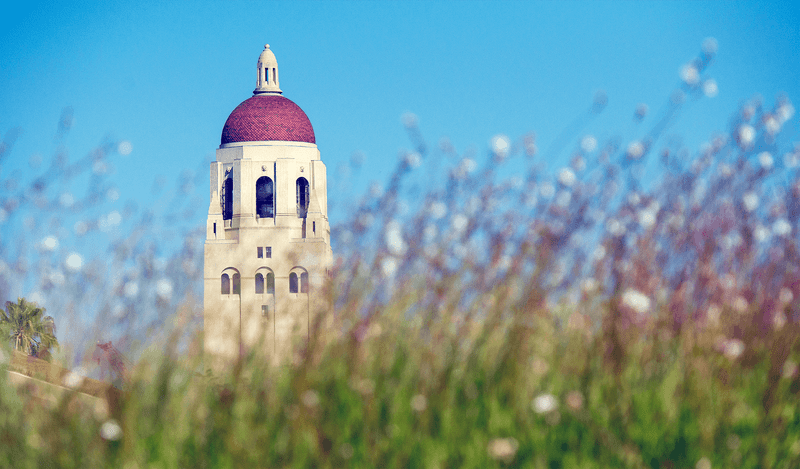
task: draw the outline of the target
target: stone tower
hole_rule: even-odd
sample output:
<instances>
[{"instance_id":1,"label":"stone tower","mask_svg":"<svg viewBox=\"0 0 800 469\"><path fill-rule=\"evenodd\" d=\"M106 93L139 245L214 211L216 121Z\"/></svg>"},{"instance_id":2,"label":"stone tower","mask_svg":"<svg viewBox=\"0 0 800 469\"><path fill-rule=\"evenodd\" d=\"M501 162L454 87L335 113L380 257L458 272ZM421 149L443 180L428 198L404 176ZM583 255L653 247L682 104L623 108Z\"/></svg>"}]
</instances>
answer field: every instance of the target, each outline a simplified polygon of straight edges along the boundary
<instances>
[{"instance_id":1,"label":"stone tower","mask_svg":"<svg viewBox=\"0 0 800 469\"><path fill-rule=\"evenodd\" d=\"M311 315L326 306L320 290L332 257L327 209L326 168L320 157L311 123L301 108L283 96L279 86L278 63L267 44L257 61L257 86L252 96L235 108L225 123L216 157L210 168L210 200L204 256L204 347L207 360L214 368L222 366L241 353L258 347L267 355L280 356L289 348L292 338L307 335Z\"/></svg>"}]
</instances>

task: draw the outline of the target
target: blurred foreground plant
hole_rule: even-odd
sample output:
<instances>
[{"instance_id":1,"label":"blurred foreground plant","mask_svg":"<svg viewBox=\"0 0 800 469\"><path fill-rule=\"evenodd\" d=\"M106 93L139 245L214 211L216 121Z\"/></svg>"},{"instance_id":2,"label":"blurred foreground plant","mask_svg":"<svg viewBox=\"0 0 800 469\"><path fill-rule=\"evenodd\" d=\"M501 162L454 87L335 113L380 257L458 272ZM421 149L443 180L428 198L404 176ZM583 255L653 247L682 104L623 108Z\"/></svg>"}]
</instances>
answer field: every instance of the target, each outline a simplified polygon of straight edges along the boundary
<instances>
[{"instance_id":1,"label":"blurred foreground plant","mask_svg":"<svg viewBox=\"0 0 800 469\"><path fill-rule=\"evenodd\" d=\"M273 367L255 353L243 356L225 375L203 376L201 337L179 340L192 316L184 313L173 334L139 360L128 385L107 415L85 408L68 394L54 407L42 406L0 382L0 465L18 467L434 467L798 467L800 463L800 260L798 256L798 219L800 215L800 147L787 148L785 124L795 125L792 104L782 96L770 109L757 100L744 104L725 135L715 136L694 155L670 141L656 153L655 146L686 98L717 91L702 74L713 56L713 44L705 44L700 57L682 69L682 80L665 113L641 138L598 140L582 135L570 161L552 180L531 166L520 177L497 178L506 160L522 153L533 159L537 152L533 135L514 142L503 135L493 139L490 157L483 168L470 156L458 157L445 140L440 152L456 159L442 188L412 171L433 158L412 117L404 119L416 150L403 154L386 190L374 190L334 232L338 258L326 290L335 315L332 328L321 311L308 338L299 338L284 364ZM660 180L644 181L645 163L656 154ZM606 102L601 96L588 112L599 113ZM633 119L640 123L647 109L638 107Z\"/></svg>"}]
</instances>

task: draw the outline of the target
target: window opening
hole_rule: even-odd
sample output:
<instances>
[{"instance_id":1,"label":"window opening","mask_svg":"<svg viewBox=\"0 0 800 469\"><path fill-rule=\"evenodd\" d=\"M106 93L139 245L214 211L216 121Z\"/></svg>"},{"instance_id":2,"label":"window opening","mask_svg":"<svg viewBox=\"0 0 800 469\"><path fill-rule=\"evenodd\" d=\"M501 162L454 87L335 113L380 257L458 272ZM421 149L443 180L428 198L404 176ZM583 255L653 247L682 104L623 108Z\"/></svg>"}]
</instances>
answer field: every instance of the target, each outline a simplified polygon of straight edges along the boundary
<instances>
[{"instance_id":1,"label":"window opening","mask_svg":"<svg viewBox=\"0 0 800 469\"><path fill-rule=\"evenodd\" d=\"M298 293L298 277L296 273L292 272L289 277L289 283L290 293Z\"/></svg>"},{"instance_id":2,"label":"window opening","mask_svg":"<svg viewBox=\"0 0 800 469\"><path fill-rule=\"evenodd\" d=\"M230 278L227 274L223 274L221 278L221 294L226 295L230 294Z\"/></svg>"},{"instance_id":3,"label":"window opening","mask_svg":"<svg viewBox=\"0 0 800 469\"><path fill-rule=\"evenodd\" d=\"M261 308L262 317L268 318L269 316L269 309L268 305L262 305Z\"/></svg>"},{"instance_id":4,"label":"window opening","mask_svg":"<svg viewBox=\"0 0 800 469\"><path fill-rule=\"evenodd\" d=\"M232 280L233 294L236 295L240 295L241 291L240 279L240 275L238 273L234 273L233 276Z\"/></svg>"},{"instance_id":5,"label":"window opening","mask_svg":"<svg viewBox=\"0 0 800 469\"><path fill-rule=\"evenodd\" d=\"M273 73L272 76L272 80L273 82L277 82L277 73L276 68L274 68L272 69Z\"/></svg>"},{"instance_id":6,"label":"window opening","mask_svg":"<svg viewBox=\"0 0 800 469\"><path fill-rule=\"evenodd\" d=\"M315 222L316 221L312 222L312 231L315 235L316 233L316 226Z\"/></svg>"},{"instance_id":7,"label":"window opening","mask_svg":"<svg viewBox=\"0 0 800 469\"><path fill-rule=\"evenodd\" d=\"M300 276L300 283L301 293L308 293L309 286L308 283L308 274L307 272L303 272Z\"/></svg>"},{"instance_id":8,"label":"window opening","mask_svg":"<svg viewBox=\"0 0 800 469\"><path fill-rule=\"evenodd\" d=\"M264 80L268 85L269 81L269 76L268 69L266 68L264 68Z\"/></svg>"},{"instance_id":9,"label":"window opening","mask_svg":"<svg viewBox=\"0 0 800 469\"><path fill-rule=\"evenodd\" d=\"M267 294L273 294L274 296L275 290L275 278L273 272L268 272L267 275L266 280Z\"/></svg>"},{"instance_id":10,"label":"window opening","mask_svg":"<svg viewBox=\"0 0 800 469\"><path fill-rule=\"evenodd\" d=\"M233 180L231 177L227 177L224 182L223 186L222 195L221 206L222 204L223 218L224 220L228 220L232 219L233 205Z\"/></svg>"},{"instance_id":11,"label":"window opening","mask_svg":"<svg viewBox=\"0 0 800 469\"><path fill-rule=\"evenodd\" d=\"M309 201L309 186L308 181L303 177L299 177L296 182L297 206L297 214L299 218L306 218L308 209Z\"/></svg>"},{"instance_id":12,"label":"window opening","mask_svg":"<svg viewBox=\"0 0 800 469\"><path fill-rule=\"evenodd\" d=\"M263 248L261 247L257 247L257 258L263 258Z\"/></svg>"},{"instance_id":13,"label":"window opening","mask_svg":"<svg viewBox=\"0 0 800 469\"><path fill-rule=\"evenodd\" d=\"M264 248L265 252L265 258L272 258L272 254L271 247L266 247Z\"/></svg>"},{"instance_id":14,"label":"window opening","mask_svg":"<svg viewBox=\"0 0 800 469\"><path fill-rule=\"evenodd\" d=\"M255 293L258 294L263 294L264 292L264 278L263 274L259 273L257 273L255 277Z\"/></svg>"},{"instance_id":15,"label":"window opening","mask_svg":"<svg viewBox=\"0 0 800 469\"><path fill-rule=\"evenodd\" d=\"M256 181L256 214L258 218L274 218L274 186L272 181L268 176L263 176Z\"/></svg>"},{"instance_id":16,"label":"window opening","mask_svg":"<svg viewBox=\"0 0 800 469\"><path fill-rule=\"evenodd\" d=\"M216 224L217 226L216 222L214 223L213 224L213 233L216 237Z\"/></svg>"}]
</instances>

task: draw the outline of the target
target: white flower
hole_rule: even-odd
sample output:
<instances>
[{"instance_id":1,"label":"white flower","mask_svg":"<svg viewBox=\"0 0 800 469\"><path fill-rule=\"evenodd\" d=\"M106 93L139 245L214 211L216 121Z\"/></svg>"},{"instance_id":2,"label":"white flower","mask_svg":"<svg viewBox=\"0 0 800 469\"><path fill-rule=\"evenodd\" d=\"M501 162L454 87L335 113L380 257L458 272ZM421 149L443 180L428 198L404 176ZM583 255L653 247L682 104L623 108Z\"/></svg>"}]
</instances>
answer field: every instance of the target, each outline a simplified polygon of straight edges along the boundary
<instances>
[{"instance_id":1,"label":"white flower","mask_svg":"<svg viewBox=\"0 0 800 469\"><path fill-rule=\"evenodd\" d=\"M47 236L42 240L41 245L43 249L48 251L52 251L58 248L59 244L58 239L53 236Z\"/></svg>"},{"instance_id":2,"label":"white flower","mask_svg":"<svg viewBox=\"0 0 800 469\"><path fill-rule=\"evenodd\" d=\"M712 98L718 95L718 86L715 80L710 79L703 82L703 92L706 97Z\"/></svg>"},{"instance_id":3,"label":"white flower","mask_svg":"<svg viewBox=\"0 0 800 469\"><path fill-rule=\"evenodd\" d=\"M772 230L774 234L781 237L790 235L792 231L792 227L789 221L784 218L780 218L773 223Z\"/></svg>"},{"instance_id":4,"label":"white flower","mask_svg":"<svg viewBox=\"0 0 800 469\"><path fill-rule=\"evenodd\" d=\"M103 439L109 440L113 441L118 440L122 437L122 429L118 423L114 419L110 419L103 423L100 430L100 434Z\"/></svg>"},{"instance_id":5,"label":"white flower","mask_svg":"<svg viewBox=\"0 0 800 469\"><path fill-rule=\"evenodd\" d=\"M556 409L558 405L556 398L551 394L541 394L534 399L532 403L532 407L535 412L541 414L550 412Z\"/></svg>"},{"instance_id":6,"label":"white flower","mask_svg":"<svg viewBox=\"0 0 800 469\"><path fill-rule=\"evenodd\" d=\"M384 277L390 278L394 276L398 268L398 264L397 260L393 257L389 256L384 259L381 263L381 269Z\"/></svg>"},{"instance_id":7,"label":"white flower","mask_svg":"<svg viewBox=\"0 0 800 469\"><path fill-rule=\"evenodd\" d=\"M491 440L487 447L487 450L489 454L493 459L502 461L508 463L512 461L518 448L518 442L513 438L498 438Z\"/></svg>"},{"instance_id":8,"label":"white flower","mask_svg":"<svg viewBox=\"0 0 800 469\"><path fill-rule=\"evenodd\" d=\"M595 137L591 135L587 135L582 138L580 146L582 150L586 153L591 153L596 149L597 145L597 141Z\"/></svg>"},{"instance_id":9,"label":"white flower","mask_svg":"<svg viewBox=\"0 0 800 469\"><path fill-rule=\"evenodd\" d=\"M403 238L400 224L396 221L392 221L387 224L387 228L384 237L384 239L388 249L393 255L400 256L406 252L407 245Z\"/></svg>"},{"instance_id":10,"label":"white flower","mask_svg":"<svg viewBox=\"0 0 800 469\"><path fill-rule=\"evenodd\" d=\"M82 257L78 254L73 252L68 255L65 261L65 265L67 269L73 272L77 272L81 269L83 262Z\"/></svg>"},{"instance_id":11,"label":"white flower","mask_svg":"<svg viewBox=\"0 0 800 469\"><path fill-rule=\"evenodd\" d=\"M634 141L629 144L627 148L627 154L628 158L633 159L638 159L642 157L644 153L645 149L643 144L638 141Z\"/></svg>"},{"instance_id":12,"label":"white flower","mask_svg":"<svg viewBox=\"0 0 800 469\"><path fill-rule=\"evenodd\" d=\"M744 124L739 127L738 132L738 140L741 147L746 148L750 147L753 143L755 139L756 133L754 128L750 125Z\"/></svg>"},{"instance_id":13,"label":"white flower","mask_svg":"<svg viewBox=\"0 0 800 469\"><path fill-rule=\"evenodd\" d=\"M86 374L86 370L81 367L79 367L65 374L62 380L63 386L73 389L80 387L84 380L84 375Z\"/></svg>"},{"instance_id":14,"label":"white flower","mask_svg":"<svg viewBox=\"0 0 800 469\"><path fill-rule=\"evenodd\" d=\"M745 347L744 343L740 340L736 339L732 339L725 342L723 354L729 359L734 360L740 356L744 351Z\"/></svg>"},{"instance_id":15,"label":"white flower","mask_svg":"<svg viewBox=\"0 0 800 469\"><path fill-rule=\"evenodd\" d=\"M772 156L769 152L765 151L758 154L758 159L760 164L763 169L768 170L772 168L774 162Z\"/></svg>"},{"instance_id":16,"label":"white flower","mask_svg":"<svg viewBox=\"0 0 800 469\"><path fill-rule=\"evenodd\" d=\"M576 177L574 172L568 168L564 168L560 170L558 177L558 181L565 186L571 186L575 183Z\"/></svg>"},{"instance_id":17,"label":"white flower","mask_svg":"<svg viewBox=\"0 0 800 469\"><path fill-rule=\"evenodd\" d=\"M172 294L173 290L172 283L167 278L163 278L158 280L156 284L156 292L159 297L163 299L168 299Z\"/></svg>"},{"instance_id":18,"label":"white flower","mask_svg":"<svg viewBox=\"0 0 800 469\"><path fill-rule=\"evenodd\" d=\"M503 158L507 155L510 148L510 141L508 137L504 135L497 135L492 138L491 142L491 146L492 150L499 158Z\"/></svg>"},{"instance_id":19,"label":"white flower","mask_svg":"<svg viewBox=\"0 0 800 469\"><path fill-rule=\"evenodd\" d=\"M641 314L647 313L650 309L650 300L648 296L637 290L629 289L622 294L622 303L626 306Z\"/></svg>"},{"instance_id":20,"label":"white flower","mask_svg":"<svg viewBox=\"0 0 800 469\"><path fill-rule=\"evenodd\" d=\"M687 85L692 86L696 85L699 81L699 73L696 67L692 64L686 64L680 68L680 77Z\"/></svg>"},{"instance_id":21,"label":"white flower","mask_svg":"<svg viewBox=\"0 0 800 469\"><path fill-rule=\"evenodd\" d=\"M758 206L759 202L759 198L757 194L753 191L748 191L743 195L742 199L743 205L746 211L751 212L755 210Z\"/></svg>"},{"instance_id":22,"label":"white flower","mask_svg":"<svg viewBox=\"0 0 800 469\"><path fill-rule=\"evenodd\" d=\"M433 202L429 208L429 212L432 218L436 220L440 219L446 215L447 209L446 205L442 201Z\"/></svg>"},{"instance_id":23,"label":"white flower","mask_svg":"<svg viewBox=\"0 0 800 469\"><path fill-rule=\"evenodd\" d=\"M119 154L124 156L129 155L132 151L132 145L130 141L125 140L121 142L120 142L117 150Z\"/></svg>"},{"instance_id":24,"label":"white flower","mask_svg":"<svg viewBox=\"0 0 800 469\"><path fill-rule=\"evenodd\" d=\"M320 400L318 394L313 390L308 389L304 392L302 396L302 401L305 407L312 408L318 405Z\"/></svg>"}]
</instances>

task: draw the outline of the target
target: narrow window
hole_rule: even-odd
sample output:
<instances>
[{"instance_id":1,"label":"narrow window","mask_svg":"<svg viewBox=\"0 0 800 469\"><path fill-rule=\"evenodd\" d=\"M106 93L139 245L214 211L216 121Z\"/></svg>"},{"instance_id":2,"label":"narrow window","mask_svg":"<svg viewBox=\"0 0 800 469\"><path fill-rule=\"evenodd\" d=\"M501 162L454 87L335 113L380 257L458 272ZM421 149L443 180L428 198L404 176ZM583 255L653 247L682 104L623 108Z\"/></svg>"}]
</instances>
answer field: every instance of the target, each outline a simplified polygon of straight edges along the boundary
<instances>
[{"instance_id":1,"label":"narrow window","mask_svg":"<svg viewBox=\"0 0 800 469\"><path fill-rule=\"evenodd\" d=\"M296 182L297 206L297 213L299 218L306 218L308 209L309 201L309 186L308 181L303 177L299 177Z\"/></svg>"},{"instance_id":2,"label":"narrow window","mask_svg":"<svg viewBox=\"0 0 800 469\"><path fill-rule=\"evenodd\" d=\"M262 317L268 318L269 316L269 309L268 305L262 305L261 308Z\"/></svg>"},{"instance_id":3,"label":"narrow window","mask_svg":"<svg viewBox=\"0 0 800 469\"><path fill-rule=\"evenodd\" d=\"M240 295L241 286L240 283L240 276L238 273L234 273L233 276L232 280L233 294L236 295Z\"/></svg>"},{"instance_id":4,"label":"narrow window","mask_svg":"<svg viewBox=\"0 0 800 469\"><path fill-rule=\"evenodd\" d=\"M213 233L216 237L216 223L213 223Z\"/></svg>"},{"instance_id":5,"label":"narrow window","mask_svg":"<svg viewBox=\"0 0 800 469\"><path fill-rule=\"evenodd\" d=\"M265 247L265 258L272 258L272 256L271 247Z\"/></svg>"},{"instance_id":6,"label":"narrow window","mask_svg":"<svg viewBox=\"0 0 800 469\"><path fill-rule=\"evenodd\" d=\"M223 274L221 278L221 294L226 295L230 294L230 278L227 274Z\"/></svg>"},{"instance_id":7,"label":"narrow window","mask_svg":"<svg viewBox=\"0 0 800 469\"><path fill-rule=\"evenodd\" d=\"M315 235L316 233L316 227L315 222L316 221L312 222L312 231Z\"/></svg>"},{"instance_id":8,"label":"narrow window","mask_svg":"<svg viewBox=\"0 0 800 469\"><path fill-rule=\"evenodd\" d=\"M269 76L268 69L266 68L264 68L264 76L265 74L264 81L268 84L269 82Z\"/></svg>"},{"instance_id":9,"label":"narrow window","mask_svg":"<svg viewBox=\"0 0 800 469\"><path fill-rule=\"evenodd\" d=\"M262 257L263 259L263 248L261 247L257 247L257 258L261 259Z\"/></svg>"},{"instance_id":10,"label":"narrow window","mask_svg":"<svg viewBox=\"0 0 800 469\"><path fill-rule=\"evenodd\" d=\"M256 185L256 214L257 218L274 218L274 189L272 180L268 177L264 176L257 180Z\"/></svg>"},{"instance_id":11,"label":"narrow window","mask_svg":"<svg viewBox=\"0 0 800 469\"><path fill-rule=\"evenodd\" d=\"M275 278L273 273L269 272L267 275L266 281L267 285L267 294L274 294L275 292Z\"/></svg>"},{"instance_id":12,"label":"narrow window","mask_svg":"<svg viewBox=\"0 0 800 469\"><path fill-rule=\"evenodd\" d=\"M277 81L277 72L275 68L272 69L273 72L272 77L273 83L276 83Z\"/></svg>"},{"instance_id":13,"label":"narrow window","mask_svg":"<svg viewBox=\"0 0 800 469\"><path fill-rule=\"evenodd\" d=\"M257 273L255 277L255 293L258 294L263 294L264 292L264 278L263 274L259 273Z\"/></svg>"},{"instance_id":14,"label":"narrow window","mask_svg":"<svg viewBox=\"0 0 800 469\"><path fill-rule=\"evenodd\" d=\"M224 220L228 220L232 219L233 205L233 180L231 177L227 177L224 182L223 186L222 195L221 206L222 204L223 218Z\"/></svg>"},{"instance_id":15,"label":"narrow window","mask_svg":"<svg viewBox=\"0 0 800 469\"><path fill-rule=\"evenodd\" d=\"M289 277L289 281L290 293L298 293L298 277L296 273L292 272Z\"/></svg>"},{"instance_id":16,"label":"narrow window","mask_svg":"<svg viewBox=\"0 0 800 469\"><path fill-rule=\"evenodd\" d=\"M300 281L301 293L308 293L309 286L308 283L308 274L307 272L303 272L300 276Z\"/></svg>"}]
</instances>

